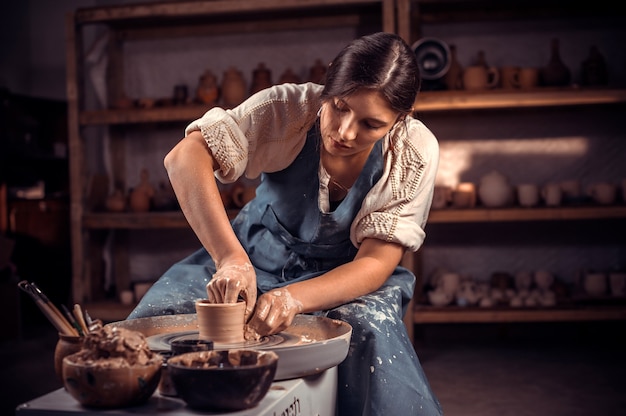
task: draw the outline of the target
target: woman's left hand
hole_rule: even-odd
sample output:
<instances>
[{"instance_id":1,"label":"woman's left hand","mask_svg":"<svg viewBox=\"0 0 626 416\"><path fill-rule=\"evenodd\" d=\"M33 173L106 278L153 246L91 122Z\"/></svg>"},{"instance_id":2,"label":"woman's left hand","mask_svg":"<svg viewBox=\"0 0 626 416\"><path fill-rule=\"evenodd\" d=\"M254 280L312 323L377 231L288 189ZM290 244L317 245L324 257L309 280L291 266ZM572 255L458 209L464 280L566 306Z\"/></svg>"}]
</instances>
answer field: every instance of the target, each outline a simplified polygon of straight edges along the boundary
<instances>
[{"instance_id":1,"label":"woman's left hand","mask_svg":"<svg viewBox=\"0 0 626 416\"><path fill-rule=\"evenodd\" d=\"M256 308L252 317L248 324L248 326L262 336L266 336L280 332L286 329L292 322L296 314L302 312L303 308L302 303L292 297L287 288L282 288L269 291L260 296L257 301Z\"/></svg>"}]
</instances>

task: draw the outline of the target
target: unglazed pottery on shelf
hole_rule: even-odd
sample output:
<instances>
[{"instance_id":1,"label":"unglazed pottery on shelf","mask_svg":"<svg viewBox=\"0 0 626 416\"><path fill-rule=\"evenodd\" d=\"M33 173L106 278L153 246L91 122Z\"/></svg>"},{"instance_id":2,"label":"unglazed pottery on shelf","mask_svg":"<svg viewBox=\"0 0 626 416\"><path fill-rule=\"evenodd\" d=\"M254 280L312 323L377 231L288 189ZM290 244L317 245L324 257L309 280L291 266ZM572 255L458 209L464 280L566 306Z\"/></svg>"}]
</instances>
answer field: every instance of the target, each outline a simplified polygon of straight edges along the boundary
<instances>
[{"instance_id":1,"label":"unglazed pottery on shelf","mask_svg":"<svg viewBox=\"0 0 626 416\"><path fill-rule=\"evenodd\" d=\"M196 302L196 308L198 323L199 335L199 339L210 340L217 343L229 343L244 342L245 309L246 303L242 301L235 303L212 303L207 299L201 299Z\"/></svg>"}]
</instances>

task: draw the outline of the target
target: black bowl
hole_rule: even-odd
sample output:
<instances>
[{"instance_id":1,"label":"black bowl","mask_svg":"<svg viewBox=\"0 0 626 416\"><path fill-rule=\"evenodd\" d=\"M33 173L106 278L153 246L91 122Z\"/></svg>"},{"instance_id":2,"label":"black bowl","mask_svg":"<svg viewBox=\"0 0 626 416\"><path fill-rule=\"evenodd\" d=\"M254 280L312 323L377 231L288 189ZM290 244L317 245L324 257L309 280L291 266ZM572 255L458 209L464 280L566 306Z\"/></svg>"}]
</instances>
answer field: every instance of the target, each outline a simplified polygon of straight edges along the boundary
<instances>
[{"instance_id":1,"label":"black bowl","mask_svg":"<svg viewBox=\"0 0 626 416\"><path fill-rule=\"evenodd\" d=\"M278 356L274 351L240 350L222 350L191 352L175 356L167 360L168 370L178 396L185 401L190 408L201 410L224 410L231 411L247 409L254 407L265 397L273 381L276 371L278 360Z\"/></svg>"}]
</instances>

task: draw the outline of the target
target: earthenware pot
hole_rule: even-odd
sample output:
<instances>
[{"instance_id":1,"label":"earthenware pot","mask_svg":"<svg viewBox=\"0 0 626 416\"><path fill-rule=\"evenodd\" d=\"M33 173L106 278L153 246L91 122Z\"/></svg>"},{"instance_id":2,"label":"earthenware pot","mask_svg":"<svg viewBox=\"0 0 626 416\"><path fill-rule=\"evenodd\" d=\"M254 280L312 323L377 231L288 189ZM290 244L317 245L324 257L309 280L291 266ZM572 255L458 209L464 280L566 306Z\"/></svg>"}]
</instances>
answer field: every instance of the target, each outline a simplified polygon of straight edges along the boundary
<instances>
[{"instance_id":1,"label":"earthenware pot","mask_svg":"<svg viewBox=\"0 0 626 416\"><path fill-rule=\"evenodd\" d=\"M510 204L512 199L512 188L507 177L501 173L494 170L481 178L478 191L480 200L485 207L502 207Z\"/></svg>"},{"instance_id":2,"label":"earthenware pot","mask_svg":"<svg viewBox=\"0 0 626 416\"><path fill-rule=\"evenodd\" d=\"M245 80L241 72L234 67L230 67L227 71L224 72L221 86L222 98L224 106L229 107L234 107L242 103L246 96L246 85Z\"/></svg>"},{"instance_id":3,"label":"earthenware pot","mask_svg":"<svg viewBox=\"0 0 626 416\"><path fill-rule=\"evenodd\" d=\"M67 356L73 354L77 352L82 348L82 344L83 338L78 336L73 336L59 333L59 338L55 347L54 356L54 366L55 372L60 381L62 379L62 369L63 359Z\"/></svg>"}]
</instances>

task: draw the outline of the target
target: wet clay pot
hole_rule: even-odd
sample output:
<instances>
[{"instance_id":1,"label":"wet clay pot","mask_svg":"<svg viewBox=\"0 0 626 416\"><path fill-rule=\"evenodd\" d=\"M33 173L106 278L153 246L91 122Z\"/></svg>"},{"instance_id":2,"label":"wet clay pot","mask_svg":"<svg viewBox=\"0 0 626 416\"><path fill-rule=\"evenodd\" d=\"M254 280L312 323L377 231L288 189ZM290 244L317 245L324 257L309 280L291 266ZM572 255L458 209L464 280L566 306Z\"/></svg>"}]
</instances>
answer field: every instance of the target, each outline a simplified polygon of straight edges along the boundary
<instances>
[{"instance_id":1,"label":"wet clay pot","mask_svg":"<svg viewBox=\"0 0 626 416\"><path fill-rule=\"evenodd\" d=\"M212 341L215 343L235 343L244 341L245 308L247 303L241 301L234 303L212 303L207 299L199 299L195 304L197 316L199 333L199 339Z\"/></svg>"}]
</instances>

